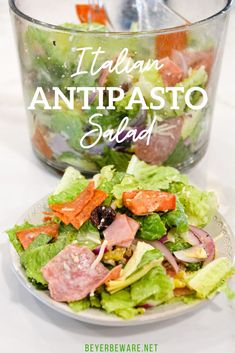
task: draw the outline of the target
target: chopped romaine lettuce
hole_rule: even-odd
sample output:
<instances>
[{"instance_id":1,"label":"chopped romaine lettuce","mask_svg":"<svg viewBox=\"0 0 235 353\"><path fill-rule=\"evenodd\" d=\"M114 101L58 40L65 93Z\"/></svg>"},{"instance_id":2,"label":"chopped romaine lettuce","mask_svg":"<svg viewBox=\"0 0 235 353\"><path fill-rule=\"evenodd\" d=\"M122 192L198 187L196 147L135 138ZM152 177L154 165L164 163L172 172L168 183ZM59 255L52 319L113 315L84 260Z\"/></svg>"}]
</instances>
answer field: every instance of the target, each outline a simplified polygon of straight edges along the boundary
<instances>
[{"instance_id":1,"label":"chopped romaine lettuce","mask_svg":"<svg viewBox=\"0 0 235 353\"><path fill-rule=\"evenodd\" d=\"M231 262L226 258L221 257L213 261L203 268L188 278L187 284L189 288L195 290L199 298L204 299L211 295L215 291L217 291L219 287L224 283L222 282L226 280L233 275L235 271L232 267Z\"/></svg>"},{"instance_id":2,"label":"chopped romaine lettuce","mask_svg":"<svg viewBox=\"0 0 235 353\"><path fill-rule=\"evenodd\" d=\"M130 292L127 288L126 290L122 290L117 293L113 294L112 295L104 291L101 294L101 304L103 309L109 313L115 312L117 310L132 308L136 305L135 304L133 300L131 299Z\"/></svg>"},{"instance_id":3,"label":"chopped romaine lettuce","mask_svg":"<svg viewBox=\"0 0 235 353\"><path fill-rule=\"evenodd\" d=\"M131 154L123 152L117 151L114 149L105 146L103 155L99 155L92 157L91 156L92 162L93 161L101 168L107 165L113 165L119 172L123 172L126 171L129 162L131 158Z\"/></svg>"},{"instance_id":4,"label":"chopped romaine lettuce","mask_svg":"<svg viewBox=\"0 0 235 353\"><path fill-rule=\"evenodd\" d=\"M136 218L140 224L140 228L138 232L138 237L142 239L150 241L154 240L158 240L162 238L166 233L167 230L164 223L159 215L160 214L155 213L150 215Z\"/></svg>"},{"instance_id":5,"label":"chopped romaine lettuce","mask_svg":"<svg viewBox=\"0 0 235 353\"><path fill-rule=\"evenodd\" d=\"M79 312L89 309L91 305L90 302L89 298L84 298L86 299L83 299L79 301L69 303L69 306L73 311L78 313Z\"/></svg>"},{"instance_id":6,"label":"chopped romaine lettuce","mask_svg":"<svg viewBox=\"0 0 235 353\"><path fill-rule=\"evenodd\" d=\"M27 249L29 250L29 251L44 245L48 244L52 239L52 237L46 234L41 234L39 235L38 235L28 247Z\"/></svg>"},{"instance_id":7,"label":"chopped romaine lettuce","mask_svg":"<svg viewBox=\"0 0 235 353\"><path fill-rule=\"evenodd\" d=\"M192 70L191 74L181 82L177 84L176 83L176 87L182 87L184 88L184 92L187 92L190 88L195 87L205 87L206 84L208 80L208 75L203 65L200 68L196 70ZM183 115L186 107L185 97L185 93L179 93L178 98L178 106L181 108L175 112L179 116ZM194 104L201 99L201 93L198 97L198 92L194 92L197 98L195 102L195 97L191 96L191 100Z\"/></svg>"},{"instance_id":8,"label":"chopped romaine lettuce","mask_svg":"<svg viewBox=\"0 0 235 353\"><path fill-rule=\"evenodd\" d=\"M135 316L144 314L145 310L144 308L128 308L126 309L120 309L115 311L115 314L125 320L129 320L135 317Z\"/></svg>"},{"instance_id":9,"label":"chopped romaine lettuce","mask_svg":"<svg viewBox=\"0 0 235 353\"><path fill-rule=\"evenodd\" d=\"M16 233L19 231L29 229L36 226L34 226L28 222L23 223L25 224L19 225L15 225L13 229L7 230L7 233L9 237L9 239L12 244L19 255L24 252L24 249L22 245L17 237Z\"/></svg>"},{"instance_id":10,"label":"chopped romaine lettuce","mask_svg":"<svg viewBox=\"0 0 235 353\"><path fill-rule=\"evenodd\" d=\"M115 185L113 189L113 193L115 197L117 200L119 206L122 206L122 196L123 192L140 189L141 187L141 186L138 180L132 175L125 175L121 182L120 183Z\"/></svg>"},{"instance_id":11,"label":"chopped romaine lettuce","mask_svg":"<svg viewBox=\"0 0 235 353\"><path fill-rule=\"evenodd\" d=\"M186 176L182 174L177 170L171 167L153 166L141 161L134 155L131 160L127 169L127 173L135 176L142 185L148 190L155 190L159 189L164 190L168 190L171 183L174 182L181 182L188 185L188 180Z\"/></svg>"},{"instance_id":12,"label":"chopped romaine lettuce","mask_svg":"<svg viewBox=\"0 0 235 353\"><path fill-rule=\"evenodd\" d=\"M72 167L68 167L65 172L59 184L52 195L49 196L48 201L49 204L58 204L63 203L74 200L86 187L88 184L88 180L86 180L84 176L81 175L81 173Z\"/></svg>"},{"instance_id":13,"label":"chopped romaine lettuce","mask_svg":"<svg viewBox=\"0 0 235 353\"><path fill-rule=\"evenodd\" d=\"M99 232L92 224L90 221L88 221L78 230L76 241L79 246L86 246L92 250L99 246L101 244L101 240Z\"/></svg>"},{"instance_id":14,"label":"chopped romaine lettuce","mask_svg":"<svg viewBox=\"0 0 235 353\"><path fill-rule=\"evenodd\" d=\"M171 239L163 244L166 246L173 254L173 252L187 249L191 247L191 245L184 240L178 232L174 229L172 229L168 234L168 238Z\"/></svg>"},{"instance_id":15,"label":"chopped romaine lettuce","mask_svg":"<svg viewBox=\"0 0 235 353\"><path fill-rule=\"evenodd\" d=\"M164 222L167 227L167 228L172 229L170 228L175 227L177 231L177 232L182 233L187 231L188 229L189 224L188 223L188 218L181 203L177 197L177 202L176 204L177 206L176 210L171 211L166 213L161 216L161 220Z\"/></svg>"},{"instance_id":16,"label":"chopped romaine lettuce","mask_svg":"<svg viewBox=\"0 0 235 353\"><path fill-rule=\"evenodd\" d=\"M142 268L143 267L147 264L154 260L163 260L163 255L159 250L154 248L154 249L146 251L142 257L140 262L137 268L138 269Z\"/></svg>"},{"instance_id":17,"label":"chopped romaine lettuce","mask_svg":"<svg viewBox=\"0 0 235 353\"><path fill-rule=\"evenodd\" d=\"M150 271L143 277L139 281L135 283L131 286L131 297L133 301L137 304L143 303L149 298L153 299L158 305L169 300L169 299L173 297L173 282L171 278L167 274L162 266L157 266Z\"/></svg>"},{"instance_id":18,"label":"chopped romaine lettuce","mask_svg":"<svg viewBox=\"0 0 235 353\"><path fill-rule=\"evenodd\" d=\"M203 227L209 223L214 215L217 209L218 205L216 197L213 192L202 191L199 189L191 185L186 185L182 183L173 183L170 187L169 191L177 195L180 201L184 208L189 220L189 223L194 226Z\"/></svg>"},{"instance_id":19,"label":"chopped romaine lettuce","mask_svg":"<svg viewBox=\"0 0 235 353\"><path fill-rule=\"evenodd\" d=\"M44 245L34 248L28 248L22 253L20 258L22 266L25 268L27 277L33 282L41 284L45 286L47 285L47 283L43 276L41 272L42 267L45 265L53 258L62 250L63 250L65 246L69 244L74 240L75 240L74 235L68 236L69 235L63 236L59 235L57 240L53 243L48 244Z\"/></svg>"}]
</instances>

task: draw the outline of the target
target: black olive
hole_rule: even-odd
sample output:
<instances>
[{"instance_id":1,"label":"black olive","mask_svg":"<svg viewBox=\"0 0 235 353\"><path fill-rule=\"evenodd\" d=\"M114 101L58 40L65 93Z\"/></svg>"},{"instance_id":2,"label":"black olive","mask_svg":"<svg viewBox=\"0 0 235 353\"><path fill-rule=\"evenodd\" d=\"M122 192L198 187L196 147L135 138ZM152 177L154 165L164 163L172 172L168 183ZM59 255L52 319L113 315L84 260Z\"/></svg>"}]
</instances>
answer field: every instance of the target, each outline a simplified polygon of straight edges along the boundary
<instances>
[{"instance_id":1,"label":"black olive","mask_svg":"<svg viewBox=\"0 0 235 353\"><path fill-rule=\"evenodd\" d=\"M103 206L97 206L93 211L91 215L91 221L94 226L98 228L97 229L102 231L106 229L114 220L116 216L116 212L111 207Z\"/></svg>"}]
</instances>

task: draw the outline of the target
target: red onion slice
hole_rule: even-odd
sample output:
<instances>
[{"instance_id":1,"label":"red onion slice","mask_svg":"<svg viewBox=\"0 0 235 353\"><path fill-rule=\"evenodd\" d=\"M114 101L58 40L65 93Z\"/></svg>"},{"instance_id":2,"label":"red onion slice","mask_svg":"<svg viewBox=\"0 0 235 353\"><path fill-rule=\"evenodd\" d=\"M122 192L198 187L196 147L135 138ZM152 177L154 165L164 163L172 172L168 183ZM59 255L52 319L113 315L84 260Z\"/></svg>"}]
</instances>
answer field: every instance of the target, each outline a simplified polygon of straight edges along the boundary
<instances>
[{"instance_id":1,"label":"red onion slice","mask_svg":"<svg viewBox=\"0 0 235 353\"><path fill-rule=\"evenodd\" d=\"M193 233L199 240L202 244L208 256L204 263L205 265L209 263L214 260L215 256L215 244L213 239L205 230L198 228L194 226L190 226L190 229Z\"/></svg>"},{"instance_id":2,"label":"red onion slice","mask_svg":"<svg viewBox=\"0 0 235 353\"><path fill-rule=\"evenodd\" d=\"M155 306L147 303L145 304L143 304L137 307L142 308L143 308L147 310L152 308Z\"/></svg>"},{"instance_id":3,"label":"red onion slice","mask_svg":"<svg viewBox=\"0 0 235 353\"><path fill-rule=\"evenodd\" d=\"M176 273L180 272L179 271L179 268L177 263L173 255L172 254L165 245L160 242L161 241L156 240L156 241L149 242L151 245L161 251L165 257L165 258L171 265Z\"/></svg>"},{"instance_id":4,"label":"red onion slice","mask_svg":"<svg viewBox=\"0 0 235 353\"><path fill-rule=\"evenodd\" d=\"M193 246L196 246L200 244L200 242L198 238L198 237L195 236L193 232L189 230L188 232L181 234L182 239L186 242Z\"/></svg>"},{"instance_id":5,"label":"red onion slice","mask_svg":"<svg viewBox=\"0 0 235 353\"><path fill-rule=\"evenodd\" d=\"M164 244L166 242L169 240L168 237L168 235L167 234L163 236L159 241Z\"/></svg>"},{"instance_id":6,"label":"red onion slice","mask_svg":"<svg viewBox=\"0 0 235 353\"><path fill-rule=\"evenodd\" d=\"M92 250L95 255L99 255L101 247L102 246L100 246L96 247L96 248ZM107 253L109 251L107 247L106 246L104 253Z\"/></svg>"},{"instance_id":7,"label":"red onion slice","mask_svg":"<svg viewBox=\"0 0 235 353\"><path fill-rule=\"evenodd\" d=\"M203 249L204 249L203 246L202 244L187 249L174 252L175 257L179 260L183 262L190 263L196 263L204 261L207 257L205 250L204 250L205 254L205 258L197 258L194 256L193 255L194 253Z\"/></svg>"}]
</instances>

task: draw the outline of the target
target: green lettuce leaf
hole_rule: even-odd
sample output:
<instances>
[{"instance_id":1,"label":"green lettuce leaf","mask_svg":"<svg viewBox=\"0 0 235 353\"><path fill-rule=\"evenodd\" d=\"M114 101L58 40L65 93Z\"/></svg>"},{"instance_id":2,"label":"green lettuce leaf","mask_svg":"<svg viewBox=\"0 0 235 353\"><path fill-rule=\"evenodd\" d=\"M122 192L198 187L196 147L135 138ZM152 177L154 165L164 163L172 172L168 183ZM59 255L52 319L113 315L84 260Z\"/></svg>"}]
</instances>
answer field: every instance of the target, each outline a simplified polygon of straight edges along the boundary
<instances>
[{"instance_id":1,"label":"green lettuce leaf","mask_svg":"<svg viewBox=\"0 0 235 353\"><path fill-rule=\"evenodd\" d=\"M39 246L35 248L33 247L27 249L22 253L20 258L22 266L25 268L26 274L30 281L34 283L40 284L46 286L47 283L43 276L41 272L42 267L46 264L69 244L75 240L74 235L68 236L63 236L59 235L57 239L54 243L51 243L44 245Z\"/></svg>"},{"instance_id":2,"label":"green lettuce leaf","mask_svg":"<svg viewBox=\"0 0 235 353\"><path fill-rule=\"evenodd\" d=\"M177 195L180 201L184 208L186 215L187 213L188 219L190 224L195 226L202 227L206 226L211 220L217 210L218 204L215 194L212 192L203 191L191 185L186 185L182 183L174 183L170 186L169 191Z\"/></svg>"},{"instance_id":3,"label":"green lettuce leaf","mask_svg":"<svg viewBox=\"0 0 235 353\"><path fill-rule=\"evenodd\" d=\"M115 314L125 320L129 320L135 317L136 316L141 315L145 313L145 309L143 308L129 308L125 309L120 309L115 311Z\"/></svg>"},{"instance_id":4,"label":"green lettuce leaf","mask_svg":"<svg viewBox=\"0 0 235 353\"><path fill-rule=\"evenodd\" d=\"M29 229L34 227L36 226L31 224L28 222L23 223L25 224L19 225L15 225L14 228L11 229L6 231L6 232L8 235L10 241L19 255L24 252L24 249L16 235L17 232L23 230Z\"/></svg>"},{"instance_id":5,"label":"green lettuce leaf","mask_svg":"<svg viewBox=\"0 0 235 353\"><path fill-rule=\"evenodd\" d=\"M173 297L173 282L171 278L167 276L166 272L162 266L156 266L137 282L131 286L131 297L133 301L137 304L143 303L149 298L155 301L158 305L168 300Z\"/></svg>"},{"instance_id":6,"label":"green lettuce leaf","mask_svg":"<svg viewBox=\"0 0 235 353\"><path fill-rule=\"evenodd\" d=\"M144 162L139 160L136 156L133 156L131 160L127 169L127 174L133 175L146 190L157 190L159 189L164 190L168 190L172 182L181 182L184 184L188 184L188 180L186 176L182 174L177 170L171 167L155 166L150 165Z\"/></svg>"},{"instance_id":7,"label":"green lettuce leaf","mask_svg":"<svg viewBox=\"0 0 235 353\"><path fill-rule=\"evenodd\" d=\"M90 300L87 298L84 299L79 301L71 302L68 304L71 309L75 312L78 313L85 310L89 309L91 305L90 304Z\"/></svg>"},{"instance_id":8,"label":"green lettuce leaf","mask_svg":"<svg viewBox=\"0 0 235 353\"><path fill-rule=\"evenodd\" d=\"M117 293L113 294L110 294L104 291L101 294L101 303L102 307L106 312L110 313L114 312L118 310L124 310L135 307L135 302L133 301L131 297L130 292L127 288L126 290L122 290Z\"/></svg>"},{"instance_id":9,"label":"green lettuce leaf","mask_svg":"<svg viewBox=\"0 0 235 353\"><path fill-rule=\"evenodd\" d=\"M79 246L86 246L90 249L92 250L94 249L101 244L101 240L99 232L96 227L94 227L90 221L87 221L79 230L77 233L76 242Z\"/></svg>"},{"instance_id":10,"label":"green lettuce leaf","mask_svg":"<svg viewBox=\"0 0 235 353\"><path fill-rule=\"evenodd\" d=\"M131 154L123 152L117 151L108 147L105 147L103 155L98 155L94 157L92 157L92 161L93 161L101 168L107 165L113 165L117 171L121 172L125 172L127 168L129 162L131 158Z\"/></svg>"},{"instance_id":11,"label":"green lettuce leaf","mask_svg":"<svg viewBox=\"0 0 235 353\"><path fill-rule=\"evenodd\" d=\"M139 238L146 240L158 240L162 238L166 233L167 230L164 223L161 219L159 215L160 214L155 213L148 216L140 217L138 217L138 221L140 224L140 228L137 234Z\"/></svg>"},{"instance_id":12,"label":"green lettuce leaf","mask_svg":"<svg viewBox=\"0 0 235 353\"><path fill-rule=\"evenodd\" d=\"M164 245L171 251L169 252L173 252L187 249L191 247L191 245L184 240L178 232L174 229L173 229L168 232L168 238L171 240L164 243Z\"/></svg>"},{"instance_id":13,"label":"green lettuce leaf","mask_svg":"<svg viewBox=\"0 0 235 353\"><path fill-rule=\"evenodd\" d=\"M142 268L143 267L148 264L154 260L163 260L163 255L159 250L154 248L154 249L146 251L142 257L140 262L137 268L138 269Z\"/></svg>"},{"instance_id":14,"label":"green lettuce leaf","mask_svg":"<svg viewBox=\"0 0 235 353\"><path fill-rule=\"evenodd\" d=\"M117 201L118 206L122 207L122 196L123 192L141 189L141 185L140 183L134 176L130 175L125 175L121 182L120 183L115 185L113 189L113 193Z\"/></svg>"},{"instance_id":15,"label":"green lettuce leaf","mask_svg":"<svg viewBox=\"0 0 235 353\"><path fill-rule=\"evenodd\" d=\"M116 172L113 165L110 166L106 166L101 169L100 174L95 175L94 178L97 189L99 189L106 192L110 196L105 200L104 204L108 206L111 202L113 198L113 189L115 185L119 184L122 180L125 174L121 172Z\"/></svg>"},{"instance_id":16,"label":"green lettuce leaf","mask_svg":"<svg viewBox=\"0 0 235 353\"><path fill-rule=\"evenodd\" d=\"M222 257L215 260L210 263L194 274L189 276L187 280L187 286L192 289L196 291L198 298L204 299L213 296L218 290L224 282L228 280L231 276L235 274L235 270L232 266L230 261L226 258Z\"/></svg>"},{"instance_id":17,"label":"green lettuce leaf","mask_svg":"<svg viewBox=\"0 0 235 353\"><path fill-rule=\"evenodd\" d=\"M187 231L189 226L188 222L188 218L181 203L177 197L177 204L176 210L171 211L166 213L161 216L161 219L165 225L169 228L175 227L178 232L181 233L182 233Z\"/></svg>"},{"instance_id":18,"label":"green lettuce leaf","mask_svg":"<svg viewBox=\"0 0 235 353\"><path fill-rule=\"evenodd\" d=\"M45 234L41 233L43 234L38 235L28 247L27 250L31 251L32 250L44 245L48 244L52 239L52 237L46 234Z\"/></svg>"},{"instance_id":19,"label":"green lettuce leaf","mask_svg":"<svg viewBox=\"0 0 235 353\"><path fill-rule=\"evenodd\" d=\"M48 201L49 205L54 204L58 204L68 202L73 200L86 188L88 184L88 180L86 180L84 176L82 176L80 172L72 167L68 167L65 172L56 189L53 194L49 196Z\"/></svg>"},{"instance_id":20,"label":"green lettuce leaf","mask_svg":"<svg viewBox=\"0 0 235 353\"><path fill-rule=\"evenodd\" d=\"M176 87L182 87L184 88L184 92L187 92L190 88L195 87L205 87L206 84L208 80L208 76L206 71L204 67L203 66L196 70L192 70L191 74L181 82L177 84L176 83ZM185 97L185 93L179 93L178 98L178 106L181 108L175 112L179 116L180 116L184 113L186 106ZM201 95L202 94L198 95L198 92L195 92L196 99L192 94L191 99L191 100L194 104L201 99Z\"/></svg>"}]
</instances>

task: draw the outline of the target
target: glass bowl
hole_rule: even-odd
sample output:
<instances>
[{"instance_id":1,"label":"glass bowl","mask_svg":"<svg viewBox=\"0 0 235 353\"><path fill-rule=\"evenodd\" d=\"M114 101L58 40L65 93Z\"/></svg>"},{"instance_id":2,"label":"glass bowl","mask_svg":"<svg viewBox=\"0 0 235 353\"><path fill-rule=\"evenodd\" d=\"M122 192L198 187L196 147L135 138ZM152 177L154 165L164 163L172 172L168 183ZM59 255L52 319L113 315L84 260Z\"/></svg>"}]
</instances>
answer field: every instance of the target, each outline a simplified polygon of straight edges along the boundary
<instances>
[{"instance_id":1,"label":"glass bowl","mask_svg":"<svg viewBox=\"0 0 235 353\"><path fill-rule=\"evenodd\" d=\"M169 165L183 170L196 164L205 154L209 140L218 79L223 52L231 0L171 0L165 1L149 0L105 1L101 11L96 7L91 7L85 1L51 0L9 0L16 36L22 76L23 89L32 145L37 156L45 163L60 171L71 165L87 175L92 175L105 165L111 164L121 171L125 170L130 159L133 154L145 162L156 165Z\"/></svg>"}]
</instances>

